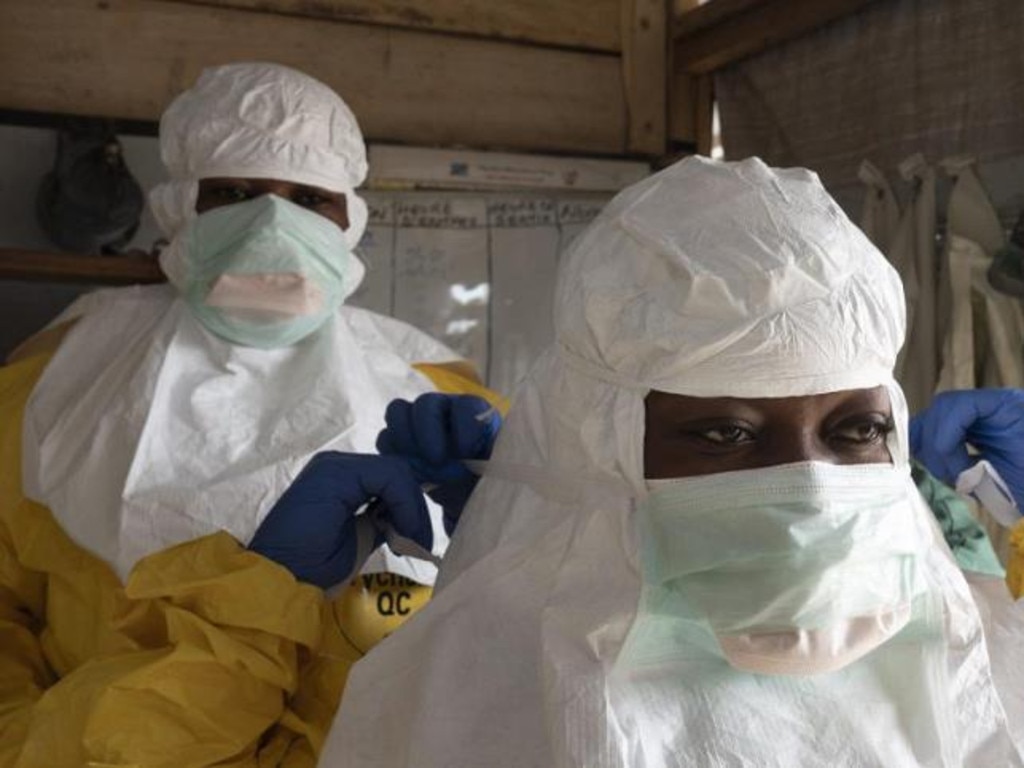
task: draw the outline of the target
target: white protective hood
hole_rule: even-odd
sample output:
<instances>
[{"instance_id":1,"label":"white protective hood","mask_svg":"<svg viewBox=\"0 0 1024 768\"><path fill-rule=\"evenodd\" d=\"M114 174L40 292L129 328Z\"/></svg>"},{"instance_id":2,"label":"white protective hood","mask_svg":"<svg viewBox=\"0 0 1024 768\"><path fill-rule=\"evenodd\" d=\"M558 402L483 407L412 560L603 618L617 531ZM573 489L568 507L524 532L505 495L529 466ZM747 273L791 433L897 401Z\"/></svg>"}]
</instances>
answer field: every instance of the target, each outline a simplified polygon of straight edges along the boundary
<instances>
[{"instance_id":1,"label":"white protective hood","mask_svg":"<svg viewBox=\"0 0 1024 768\"><path fill-rule=\"evenodd\" d=\"M77 323L45 371L28 404L25 416L23 478L27 496L49 507L70 536L125 577L140 558L167 547L223 529L247 544L266 514L314 452L327 449L373 453L386 406L394 398L411 399L434 388L412 363L455 361L457 354L406 324L344 305L321 329L291 347L265 350L235 346L206 331L170 286L105 290L86 296L54 322L77 318ZM346 192L350 224L345 236L354 247L366 223L366 207L353 190L366 174L365 149L356 121L342 100L326 86L299 72L273 64L237 64L204 71L195 86L174 100L161 121L161 151L172 180L154 189L149 200L171 243L160 258L173 286L183 287L186 267L181 234L194 213L199 178L221 176L280 179ZM392 556L383 548L368 563L369 570L389 570L430 584L436 572L432 564ZM442 552L447 543L438 509L434 509L435 551ZM343 290L355 291L363 266L353 258L356 268Z\"/></svg>"},{"instance_id":2,"label":"white protective hood","mask_svg":"<svg viewBox=\"0 0 1024 768\"><path fill-rule=\"evenodd\" d=\"M285 180L345 193L350 227L344 232L349 249L356 249L368 221L367 205L354 190L367 176L365 145L354 115L342 99L326 85L296 70L272 63L243 63L205 69L192 87L177 97L163 114L160 125L161 156L171 179L150 191L149 202L158 224L172 242L161 254L161 266L171 282L182 288L186 266L184 253L175 237L194 216L199 179L229 177Z\"/></svg>"},{"instance_id":3,"label":"white protective hood","mask_svg":"<svg viewBox=\"0 0 1024 768\"><path fill-rule=\"evenodd\" d=\"M895 272L806 170L772 170L757 160L723 164L696 158L679 163L619 194L563 258L555 311L557 340L516 394L487 473L466 510L440 573L438 593L422 612L355 666L319 765L323 768L603 768L861 766L1020 766L1006 711L1021 697L999 695L992 669L1004 672L1004 694L1022 682L1005 676L1012 663L991 664L978 605L911 482L906 486L925 540L932 539L924 569L936 610L929 634L903 633L840 672L797 678L731 674L727 683L681 661L650 676L620 679L611 672L636 613L641 589L634 508L643 494L644 397L650 389L695 396L791 396L886 385L898 426L889 447L898 465L908 462L906 403L890 374L905 330L902 290ZM1005 598L996 608L1003 638L1024 628L1019 611Z\"/></svg>"}]
</instances>

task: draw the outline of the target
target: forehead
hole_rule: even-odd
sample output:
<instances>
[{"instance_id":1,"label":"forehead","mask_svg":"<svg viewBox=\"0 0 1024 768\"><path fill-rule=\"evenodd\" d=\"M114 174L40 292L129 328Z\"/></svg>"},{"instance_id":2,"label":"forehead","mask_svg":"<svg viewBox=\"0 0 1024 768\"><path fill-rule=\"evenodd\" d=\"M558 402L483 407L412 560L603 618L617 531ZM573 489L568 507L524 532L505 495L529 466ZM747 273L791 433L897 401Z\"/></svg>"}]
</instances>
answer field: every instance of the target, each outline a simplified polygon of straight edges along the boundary
<instances>
[{"instance_id":1,"label":"forehead","mask_svg":"<svg viewBox=\"0 0 1024 768\"><path fill-rule=\"evenodd\" d=\"M251 189L284 190L302 190L313 191L326 196L342 196L344 194L309 184L274 178L238 177L208 177L199 180L200 187L207 186L214 186L224 184L233 184L242 185Z\"/></svg>"},{"instance_id":2,"label":"forehead","mask_svg":"<svg viewBox=\"0 0 1024 768\"><path fill-rule=\"evenodd\" d=\"M869 389L858 389L813 395L778 398L735 398L729 397L709 398L680 395L657 391L650 392L646 400L648 414L658 418L691 418L738 413L770 420L782 419L787 420L819 419L838 411L849 411L864 410L891 412L891 405L886 387L880 386Z\"/></svg>"}]
</instances>

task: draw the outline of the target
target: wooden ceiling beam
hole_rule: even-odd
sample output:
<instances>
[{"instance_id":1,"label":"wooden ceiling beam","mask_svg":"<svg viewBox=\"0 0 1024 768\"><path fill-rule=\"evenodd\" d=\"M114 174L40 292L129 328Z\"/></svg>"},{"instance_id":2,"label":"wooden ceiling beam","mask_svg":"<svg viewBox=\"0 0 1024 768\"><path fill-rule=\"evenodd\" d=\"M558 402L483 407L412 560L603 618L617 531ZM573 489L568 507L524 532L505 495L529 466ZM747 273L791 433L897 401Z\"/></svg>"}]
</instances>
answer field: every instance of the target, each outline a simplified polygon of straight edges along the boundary
<instances>
[{"instance_id":1,"label":"wooden ceiling beam","mask_svg":"<svg viewBox=\"0 0 1024 768\"><path fill-rule=\"evenodd\" d=\"M83 283L103 285L121 285L164 282L166 279L160 268L156 258L136 252L130 255L112 256L89 255L0 248L0 280L29 281L60 283Z\"/></svg>"},{"instance_id":2,"label":"wooden ceiling beam","mask_svg":"<svg viewBox=\"0 0 1024 768\"><path fill-rule=\"evenodd\" d=\"M668 10L666 0L622 0L623 51L622 56L623 78L627 112L627 152L660 157L667 149L668 53Z\"/></svg>"},{"instance_id":3,"label":"wooden ceiling beam","mask_svg":"<svg viewBox=\"0 0 1024 768\"><path fill-rule=\"evenodd\" d=\"M852 13L877 0L711 0L702 6L676 14L673 26L673 60L676 73L700 74L713 72L741 59L760 52Z\"/></svg>"},{"instance_id":4,"label":"wooden ceiling beam","mask_svg":"<svg viewBox=\"0 0 1024 768\"><path fill-rule=\"evenodd\" d=\"M276 0L176 0L196 4L323 19L456 34L578 49L618 53L621 47L619 0L500 0Z\"/></svg>"},{"instance_id":5,"label":"wooden ceiling beam","mask_svg":"<svg viewBox=\"0 0 1024 768\"><path fill-rule=\"evenodd\" d=\"M234 61L272 60L305 71L336 89L353 109L367 139L430 146L466 146L484 149L620 154L627 150L627 113L621 56L372 26L156 0L46 0L1 0L0 9L0 108L33 112L83 115L149 121L156 120L173 97L192 84L202 68Z\"/></svg>"}]
</instances>

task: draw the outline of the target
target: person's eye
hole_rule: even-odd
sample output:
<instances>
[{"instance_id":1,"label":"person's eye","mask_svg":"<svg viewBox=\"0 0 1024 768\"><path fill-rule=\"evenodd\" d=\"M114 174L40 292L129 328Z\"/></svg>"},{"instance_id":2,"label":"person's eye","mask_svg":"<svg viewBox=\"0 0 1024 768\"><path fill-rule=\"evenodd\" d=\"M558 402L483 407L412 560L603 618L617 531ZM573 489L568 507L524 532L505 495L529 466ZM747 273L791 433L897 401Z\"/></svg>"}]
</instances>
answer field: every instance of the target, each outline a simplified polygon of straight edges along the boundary
<instances>
[{"instance_id":1,"label":"person's eye","mask_svg":"<svg viewBox=\"0 0 1024 768\"><path fill-rule=\"evenodd\" d=\"M209 195L218 202L229 203L240 202L249 199L250 195L247 189L241 186L225 185L213 187Z\"/></svg>"},{"instance_id":2,"label":"person's eye","mask_svg":"<svg viewBox=\"0 0 1024 768\"><path fill-rule=\"evenodd\" d=\"M307 208L316 208L321 206L330 202L329 198L321 194L313 192L300 192L292 199L296 204Z\"/></svg>"},{"instance_id":3,"label":"person's eye","mask_svg":"<svg viewBox=\"0 0 1024 768\"><path fill-rule=\"evenodd\" d=\"M896 426L891 418L880 415L847 420L836 426L832 431L830 437L835 441L854 446L868 446L883 442Z\"/></svg>"},{"instance_id":4,"label":"person's eye","mask_svg":"<svg viewBox=\"0 0 1024 768\"><path fill-rule=\"evenodd\" d=\"M754 433L749 428L735 424L727 424L693 431L692 434L706 442L718 446L734 446L753 442L755 438Z\"/></svg>"}]
</instances>

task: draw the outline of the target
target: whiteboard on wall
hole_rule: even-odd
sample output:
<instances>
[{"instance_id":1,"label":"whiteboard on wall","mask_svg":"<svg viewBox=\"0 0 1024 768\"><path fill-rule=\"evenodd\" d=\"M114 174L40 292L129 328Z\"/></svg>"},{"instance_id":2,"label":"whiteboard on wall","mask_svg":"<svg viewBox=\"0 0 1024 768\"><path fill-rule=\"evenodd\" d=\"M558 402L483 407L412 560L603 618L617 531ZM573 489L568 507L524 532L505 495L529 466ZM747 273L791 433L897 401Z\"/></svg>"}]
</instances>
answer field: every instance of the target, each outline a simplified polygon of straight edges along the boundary
<instances>
[{"instance_id":1,"label":"whiteboard on wall","mask_svg":"<svg viewBox=\"0 0 1024 768\"><path fill-rule=\"evenodd\" d=\"M365 194L370 210L369 224L358 251L368 270L364 281L349 303L405 321L423 330L474 363L488 386L509 395L553 338L552 307L559 258L574 237L598 214L609 195L539 195L504 193L370 192Z\"/></svg>"}]
</instances>

